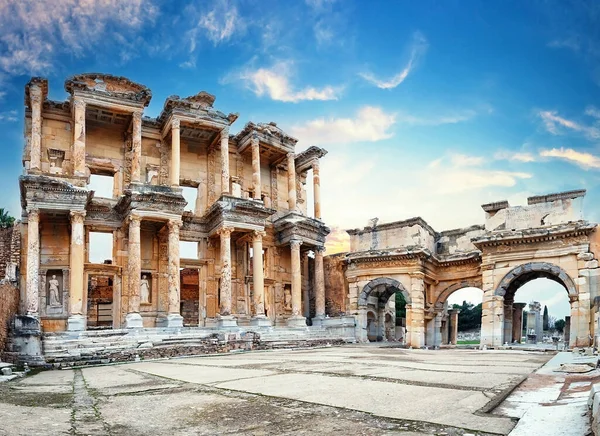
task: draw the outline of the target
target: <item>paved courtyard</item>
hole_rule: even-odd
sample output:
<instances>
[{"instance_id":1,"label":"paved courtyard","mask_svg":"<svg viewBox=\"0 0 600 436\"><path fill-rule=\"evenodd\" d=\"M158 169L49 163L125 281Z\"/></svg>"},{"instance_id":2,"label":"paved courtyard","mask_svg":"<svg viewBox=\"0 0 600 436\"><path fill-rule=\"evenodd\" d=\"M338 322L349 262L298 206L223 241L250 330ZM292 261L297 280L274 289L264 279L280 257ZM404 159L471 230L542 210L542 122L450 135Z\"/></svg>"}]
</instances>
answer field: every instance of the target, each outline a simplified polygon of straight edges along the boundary
<instances>
[{"instance_id":1,"label":"paved courtyard","mask_svg":"<svg viewBox=\"0 0 600 436\"><path fill-rule=\"evenodd\" d=\"M508 434L516 424L510 417L487 413L508 391L551 358L548 354L511 351L440 350L434 351L364 346L347 346L312 350L260 352L175 359L70 370L48 371L0 386L0 435L43 434L107 435L286 434L390 434L411 435L434 434L458 435L467 434Z\"/></svg>"}]
</instances>

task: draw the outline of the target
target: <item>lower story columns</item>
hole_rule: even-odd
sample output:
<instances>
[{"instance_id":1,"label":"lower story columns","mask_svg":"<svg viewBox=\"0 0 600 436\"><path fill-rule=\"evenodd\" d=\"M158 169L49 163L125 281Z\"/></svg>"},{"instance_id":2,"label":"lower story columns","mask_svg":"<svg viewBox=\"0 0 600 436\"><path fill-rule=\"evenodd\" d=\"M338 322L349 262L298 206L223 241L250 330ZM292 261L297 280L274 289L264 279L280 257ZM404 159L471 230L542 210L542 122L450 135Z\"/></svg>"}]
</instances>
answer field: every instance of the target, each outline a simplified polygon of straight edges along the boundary
<instances>
[{"instance_id":1,"label":"lower story columns","mask_svg":"<svg viewBox=\"0 0 600 436\"><path fill-rule=\"evenodd\" d=\"M461 310L458 309L448 309L450 323L449 338L449 344L453 345L457 345L458 331L458 316Z\"/></svg>"},{"instance_id":2,"label":"lower story columns","mask_svg":"<svg viewBox=\"0 0 600 436\"><path fill-rule=\"evenodd\" d=\"M300 247L302 243L300 240L290 240L291 252L291 272L292 314L290 318L288 318L287 324L291 327L306 327L306 319L301 314L302 291L301 274Z\"/></svg>"},{"instance_id":3,"label":"lower story columns","mask_svg":"<svg viewBox=\"0 0 600 436\"><path fill-rule=\"evenodd\" d=\"M527 303L513 303L512 338L512 342L520 343L522 338L523 324L523 310Z\"/></svg>"},{"instance_id":4,"label":"lower story columns","mask_svg":"<svg viewBox=\"0 0 600 436\"><path fill-rule=\"evenodd\" d=\"M315 247L315 268L314 272L315 276L314 278L315 300L315 319L313 319L313 325L319 325L326 316L325 286L324 275L323 257L324 255L325 247Z\"/></svg>"},{"instance_id":5,"label":"lower story columns","mask_svg":"<svg viewBox=\"0 0 600 436\"><path fill-rule=\"evenodd\" d=\"M178 328L183 327L183 318L180 313L180 261L179 238L179 230L181 225L181 221L169 220L168 225L168 304L167 327L174 328Z\"/></svg>"},{"instance_id":6,"label":"lower story columns","mask_svg":"<svg viewBox=\"0 0 600 436\"><path fill-rule=\"evenodd\" d=\"M252 261L253 271L253 290L255 313L251 321L251 325L258 326L270 326L271 324L270 319L265 316L264 289L264 277L263 254L263 250L262 239L265 234L263 231L253 231L253 257Z\"/></svg>"},{"instance_id":7,"label":"lower story columns","mask_svg":"<svg viewBox=\"0 0 600 436\"><path fill-rule=\"evenodd\" d=\"M125 320L125 328L143 328L143 321L140 312L140 293L141 271L141 238L140 233L141 221L141 217L134 215L129 215L129 222L128 249L128 263L127 267L129 280L128 287L127 314Z\"/></svg>"},{"instance_id":8,"label":"lower story columns","mask_svg":"<svg viewBox=\"0 0 600 436\"><path fill-rule=\"evenodd\" d=\"M27 255L26 284L26 311L27 315L38 318L39 316L39 278L40 256L39 225L39 210L32 210L28 212Z\"/></svg>"},{"instance_id":9,"label":"lower story columns","mask_svg":"<svg viewBox=\"0 0 600 436\"><path fill-rule=\"evenodd\" d=\"M232 275L231 252L231 235L234 230L232 227L222 227L217 232L220 237L221 270L220 289L220 312L217 323L218 327L236 327L237 323L236 319L232 314Z\"/></svg>"},{"instance_id":10,"label":"lower story columns","mask_svg":"<svg viewBox=\"0 0 600 436\"><path fill-rule=\"evenodd\" d=\"M70 212L71 222L70 266L69 315L67 322L67 331L81 331L86 329L87 324L85 316L84 300L84 220L86 213L84 210Z\"/></svg>"}]
</instances>

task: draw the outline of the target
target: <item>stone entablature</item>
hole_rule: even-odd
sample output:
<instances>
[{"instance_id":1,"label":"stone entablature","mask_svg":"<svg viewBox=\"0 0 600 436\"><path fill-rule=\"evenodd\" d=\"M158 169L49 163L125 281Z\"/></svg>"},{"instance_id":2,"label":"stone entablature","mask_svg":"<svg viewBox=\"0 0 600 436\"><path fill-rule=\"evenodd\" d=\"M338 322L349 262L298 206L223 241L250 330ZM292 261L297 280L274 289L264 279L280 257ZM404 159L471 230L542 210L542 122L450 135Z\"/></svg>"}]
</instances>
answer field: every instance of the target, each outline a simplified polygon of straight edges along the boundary
<instances>
[{"instance_id":1,"label":"stone entablature","mask_svg":"<svg viewBox=\"0 0 600 436\"><path fill-rule=\"evenodd\" d=\"M89 328L181 327L183 323L203 326L274 325L306 326L306 317L320 323L326 317L323 256L325 238L330 231L321 220L319 161L328 151L313 146L296 155L296 141L273 123L248 123L238 135L229 134L238 114L227 115L213 107L215 96L203 91L189 97L169 96L158 118L146 118L143 113L152 96L150 89L123 77L92 73L74 76L64 83L70 98L64 102L48 101L48 80L34 77L26 86L25 141L23 157L25 175L20 178L22 216L21 278L22 314L46 331L80 331ZM105 260L91 262L92 233L103 233L112 235L112 253L105 253ZM306 216L306 181L309 169L314 170L315 217ZM100 195L91 188L92 178L103 176L112 182L112 192ZM194 243L197 249L191 258L180 259L180 243ZM196 190L195 207L190 208L183 194L188 187Z\"/></svg>"}]
</instances>

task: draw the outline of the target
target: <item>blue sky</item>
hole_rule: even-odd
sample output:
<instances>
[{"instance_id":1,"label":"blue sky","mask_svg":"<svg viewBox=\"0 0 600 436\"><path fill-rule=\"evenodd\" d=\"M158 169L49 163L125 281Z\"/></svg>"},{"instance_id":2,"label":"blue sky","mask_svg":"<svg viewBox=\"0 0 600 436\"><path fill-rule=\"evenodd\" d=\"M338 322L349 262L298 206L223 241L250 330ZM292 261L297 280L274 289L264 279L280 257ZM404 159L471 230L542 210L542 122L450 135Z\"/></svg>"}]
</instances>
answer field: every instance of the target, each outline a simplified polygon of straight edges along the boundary
<instances>
[{"instance_id":1,"label":"blue sky","mask_svg":"<svg viewBox=\"0 0 600 436\"><path fill-rule=\"evenodd\" d=\"M586 215L589 220L599 221L600 179L600 4L594 1L356 1L308 0L304 1L226 0L191 2L92 0L85 2L66 0L46 2L0 0L0 146L4 157L0 162L0 204L19 216L17 177L21 171L24 85L33 74L50 78L50 99L64 99L63 82L68 75L96 71L126 76L151 88L154 96L146 115L157 116L168 94L187 96L205 90L217 95L215 106L224 112L241 113L232 130L235 134L248 120L263 122L274 121L300 140L298 150L316 144L329 150L321 169L324 220L336 229L364 226L375 215L383 222L420 215L439 230L484 222L480 204L505 199L521 205L529 195L579 188L587 188Z\"/></svg>"}]
</instances>

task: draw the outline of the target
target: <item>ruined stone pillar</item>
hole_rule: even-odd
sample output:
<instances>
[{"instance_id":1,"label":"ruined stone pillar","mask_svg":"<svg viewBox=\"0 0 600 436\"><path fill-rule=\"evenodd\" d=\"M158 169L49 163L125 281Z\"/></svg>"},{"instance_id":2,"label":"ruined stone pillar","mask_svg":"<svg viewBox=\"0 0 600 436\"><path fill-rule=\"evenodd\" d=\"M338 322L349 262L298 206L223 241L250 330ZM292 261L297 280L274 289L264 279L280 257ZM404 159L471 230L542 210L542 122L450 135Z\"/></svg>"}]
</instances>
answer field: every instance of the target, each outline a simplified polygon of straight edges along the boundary
<instances>
[{"instance_id":1,"label":"ruined stone pillar","mask_svg":"<svg viewBox=\"0 0 600 436\"><path fill-rule=\"evenodd\" d=\"M42 91L39 86L33 85L29 89L31 112L31 131L30 154L30 170L38 171L41 170L41 142L42 120L41 110L42 106Z\"/></svg>"},{"instance_id":2,"label":"ruined stone pillar","mask_svg":"<svg viewBox=\"0 0 600 436\"><path fill-rule=\"evenodd\" d=\"M324 246L315 247L315 267L314 272L315 276L314 280L315 294L315 320L313 320L313 325L317 325L314 323L321 323L322 319L324 319L326 315L325 290L325 283L324 274L323 259L325 248Z\"/></svg>"},{"instance_id":3,"label":"ruined stone pillar","mask_svg":"<svg viewBox=\"0 0 600 436\"><path fill-rule=\"evenodd\" d=\"M314 217L317 219L321 219L321 212L320 179L320 170L319 161L315 160L313 164L313 171L314 203Z\"/></svg>"},{"instance_id":4,"label":"ruined stone pillar","mask_svg":"<svg viewBox=\"0 0 600 436\"><path fill-rule=\"evenodd\" d=\"M129 222L128 251L128 302L126 320L126 328L143 328L143 321L140 313L140 292L141 270L141 243L140 230L142 218L136 215L129 215Z\"/></svg>"},{"instance_id":5,"label":"ruined stone pillar","mask_svg":"<svg viewBox=\"0 0 600 436\"><path fill-rule=\"evenodd\" d=\"M180 313L180 261L179 238L179 230L182 222L175 220L169 220L168 225L168 304L167 327L174 327L176 328L183 327L183 318Z\"/></svg>"},{"instance_id":6,"label":"ruined stone pillar","mask_svg":"<svg viewBox=\"0 0 600 436\"><path fill-rule=\"evenodd\" d=\"M85 129L86 119L86 103L82 100L78 98L73 98L74 124L73 158L74 174L77 177L86 177L86 166L85 162L86 158L86 151L85 153L86 143Z\"/></svg>"},{"instance_id":7,"label":"ruined stone pillar","mask_svg":"<svg viewBox=\"0 0 600 436\"><path fill-rule=\"evenodd\" d=\"M171 153L171 170L170 174L171 180L171 186L179 186L180 178L180 119L174 118L171 125L171 138L172 142Z\"/></svg>"},{"instance_id":8,"label":"ruined stone pillar","mask_svg":"<svg viewBox=\"0 0 600 436\"><path fill-rule=\"evenodd\" d=\"M86 329L85 309L84 298L84 220L86 213L84 210L70 211L71 223L70 267L69 278L70 276L69 303L69 317L67 323L67 330L72 331L81 331Z\"/></svg>"},{"instance_id":9,"label":"ruined stone pillar","mask_svg":"<svg viewBox=\"0 0 600 436\"><path fill-rule=\"evenodd\" d=\"M288 169L288 206L290 211L295 211L296 207L297 200L296 193L296 182L295 159L295 153L287 153Z\"/></svg>"},{"instance_id":10,"label":"ruined stone pillar","mask_svg":"<svg viewBox=\"0 0 600 436\"><path fill-rule=\"evenodd\" d=\"M306 327L306 318L301 315L301 298L302 286L300 251L300 246L302 245L302 241L294 239L290 241L291 251L291 273L292 315L287 322L289 327Z\"/></svg>"},{"instance_id":11,"label":"ruined stone pillar","mask_svg":"<svg viewBox=\"0 0 600 436\"><path fill-rule=\"evenodd\" d=\"M570 337L571 330L570 326L571 322L571 316L566 316L565 319L565 326L563 334L564 340L569 348L573 346L573 344L571 341Z\"/></svg>"},{"instance_id":12,"label":"ruined stone pillar","mask_svg":"<svg viewBox=\"0 0 600 436\"><path fill-rule=\"evenodd\" d=\"M505 343L511 343L513 334L513 301L505 300L504 303L504 318L503 341Z\"/></svg>"},{"instance_id":13,"label":"ruined stone pillar","mask_svg":"<svg viewBox=\"0 0 600 436\"><path fill-rule=\"evenodd\" d=\"M499 346L503 345L504 309L504 300L502 296L494 295L494 289L492 284L488 290L484 290L484 294L482 304L481 344L491 346ZM486 279L485 270L484 275L484 288L486 288Z\"/></svg>"},{"instance_id":14,"label":"ruined stone pillar","mask_svg":"<svg viewBox=\"0 0 600 436\"><path fill-rule=\"evenodd\" d=\"M263 231L253 231L253 292L255 311L253 318L252 316L251 324L255 326L271 326L270 319L265 316L264 288L263 249L262 238L267 234Z\"/></svg>"},{"instance_id":15,"label":"ruined stone pillar","mask_svg":"<svg viewBox=\"0 0 600 436\"><path fill-rule=\"evenodd\" d=\"M222 227L216 232L220 235L221 247L220 245L221 265L220 298L220 315L218 321L219 327L235 327L237 324L236 318L232 316L232 288L231 241L231 234L235 229L232 227Z\"/></svg>"},{"instance_id":16,"label":"ruined stone pillar","mask_svg":"<svg viewBox=\"0 0 600 436\"><path fill-rule=\"evenodd\" d=\"M434 347L438 347L442 345L442 312L438 312L435 317L434 322L435 331L434 332Z\"/></svg>"},{"instance_id":17,"label":"ruined stone pillar","mask_svg":"<svg viewBox=\"0 0 600 436\"><path fill-rule=\"evenodd\" d=\"M135 182L139 183L141 180L141 169L142 143L142 112L138 111L132 113L132 145L131 168L131 182Z\"/></svg>"},{"instance_id":18,"label":"ruined stone pillar","mask_svg":"<svg viewBox=\"0 0 600 436\"><path fill-rule=\"evenodd\" d=\"M259 141L258 137L252 137L252 166L253 174L252 172L253 192L253 198L256 200L261 200L261 184L260 161L260 152Z\"/></svg>"},{"instance_id":19,"label":"ruined stone pillar","mask_svg":"<svg viewBox=\"0 0 600 436\"><path fill-rule=\"evenodd\" d=\"M229 162L229 126L223 128L221 132L221 190L222 194L226 194L230 193L230 185Z\"/></svg>"},{"instance_id":20,"label":"ruined stone pillar","mask_svg":"<svg viewBox=\"0 0 600 436\"><path fill-rule=\"evenodd\" d=\"M424 295L425 286L423 281L424 275L423 273L415 273L411 275L411 286L410 297L411 303L409 316L409 309L407 309L407 332L410 332L410 343L407 345L417 348L423 347L425 344L425 315L424 306L425 302ZM410 317L410 325L409 327L408 320Z\"/></svg>"},{"instance_id":21,"label":"ruined stone pillar","mask_svg":"<svg viewBox=\"0 0 600 436\"><path fill-rule=\"evenodd\" d=\"M523 310L527 303L513 303L513 315L512 342L521 343L522 336L523 318Z\"/></svg>"},{"instance_id":22,"label":"ruined stone pillar","mask_svg":"<svg viewBox=\"0 0 600 436\"><path fill-rule=\"evenodd\" d=\"M27 315L35 317L39 317L39 279L40 257L39 228L39 211L35 209L28 211L27 256L26 287L26 307Z\"/></svg>"},{"instance_id":23,"label":"ruined stone pillar","mask_svg":"<svg viewBox=\"0 0 600 436\"><path fill-rule=\"evenodd\" d=\"M448 311L450 318L450 341L449 339L450 344L455 345L457 344L458 332L458 316L461 310L457 309L451 309Z\"/></svg>"}]
</instances>

